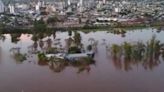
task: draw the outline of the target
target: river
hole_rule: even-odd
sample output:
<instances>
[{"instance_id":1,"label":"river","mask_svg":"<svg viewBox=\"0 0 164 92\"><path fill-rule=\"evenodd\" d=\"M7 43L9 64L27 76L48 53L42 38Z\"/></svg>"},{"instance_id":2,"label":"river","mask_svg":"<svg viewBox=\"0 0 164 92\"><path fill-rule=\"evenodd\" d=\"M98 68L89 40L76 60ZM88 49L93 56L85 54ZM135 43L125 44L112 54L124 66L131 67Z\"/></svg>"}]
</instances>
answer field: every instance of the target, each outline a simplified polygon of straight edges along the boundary
<instances>
[{"instance_id":1,"label":"river","mask_svg":"<svg viewBox=\"0 0 164 92\"><path fill-rule=\"evenodd\" d=\"M20 41L13 43L11 40L11 34L5 34L6 39L4 41L0 41L1 52L0 65L0 92L164 92L164 64L163 59L160 59L160 63L156 64L152 64L148 67L144 67L143 64L139 63L114 62L111 57L107 55L106 45L110 45L114 43L119 44L123 43L125 41L132 43L137 41L141 41L145 42L152 38L153 35L156 35L156 38L162 43L164 43L164 30L158 33L156 29L148 28L142 29L131 30L126 33L124 37L122 35L116 34L111 33L105 30L103 31L97 31L93 32L85 33L81 31L77 31L81 34L82 42L85 46L89 44L88 38L94 38L98 43L97 48L98 46L97 52L94 59L96 63L91 65L85 70L81 70L77 67L70 66L64 67L59 71L56 70L48 65L42 65L38 64L38 60L36 56L32 55L29 55L28 59L23 62L17 62L13 59L11 54L10 49L14 47L20 47L21 53L27 53L28 47L34 43L31 39L32 34L23 34L19 37ZM67 32L57 31L55 39L60 39L62 46L66 45L65 44L65 39L69 37ZM49 38L53 40L53 35L51 35L42 39L45 40ZM38 48L39 50L39 45Z\"/></svg>"}]
</instances>

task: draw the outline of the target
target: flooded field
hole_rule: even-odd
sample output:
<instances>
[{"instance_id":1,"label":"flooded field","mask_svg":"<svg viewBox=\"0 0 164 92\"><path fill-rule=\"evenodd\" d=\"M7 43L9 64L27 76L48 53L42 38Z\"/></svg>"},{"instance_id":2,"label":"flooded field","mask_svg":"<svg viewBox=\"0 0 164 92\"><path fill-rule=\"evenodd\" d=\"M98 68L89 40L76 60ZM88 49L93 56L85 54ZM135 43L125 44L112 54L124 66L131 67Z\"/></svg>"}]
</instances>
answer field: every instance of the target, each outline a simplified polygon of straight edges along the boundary
<instances>
[{"instance_id":1,"label":"flooded field","mask_svg":"<svg viewBox=\"0 0 164 92\"><path fill-rule=\"evenodd\" d=\"M43 50L44 47L50 45L46 41L51 40L53 46L57 46L55 41L57 41L59 47L65 48L66 42L65 40L73 36L74 32L71 33L58 31L51 34L46 34L42 33L38 34L5 34L1 36L0 45L1 48L0 53L0 92L164 92L164 59L163 55L154 55L155 59L151 60L147 59L140 59L136 61L132 58L133 59L121 60L113 59L113 58L110 52L113 44L117 44L119 46L125 42L133 44L140 42L149 46L148 42L154 37L155 38L161 46L164 42L164 30L160 31L152 28L145 29L139 29L127 31L125 34L117 34L111 33L105 30L86 33L79 31L81 37L81 41L85 49L93 40L97 42L95 57L94 58L95 62L91 64L83 65L73 65L62 63L48 63L39 61L36 54L32 54L30 51L34 50L35 51ZM26 60L18 60L13 58L13 49L19 49L19 52L26 55Z\"/></svg>"}]
</instances>

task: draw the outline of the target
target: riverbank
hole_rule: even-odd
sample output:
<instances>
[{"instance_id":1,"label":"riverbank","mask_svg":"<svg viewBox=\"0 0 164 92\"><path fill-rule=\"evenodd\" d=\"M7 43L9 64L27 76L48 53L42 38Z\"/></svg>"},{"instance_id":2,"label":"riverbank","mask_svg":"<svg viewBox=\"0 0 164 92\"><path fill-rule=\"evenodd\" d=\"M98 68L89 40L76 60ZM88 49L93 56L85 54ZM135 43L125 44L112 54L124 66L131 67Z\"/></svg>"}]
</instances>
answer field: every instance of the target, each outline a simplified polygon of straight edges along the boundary
<instances>
[{"instance_id":1,"label":"riverbank","mask_svg":"<svg viewBox=\"0 0 164 92\"><path fill-rule=\"evenodd\" d=\"M123 25L107 26L92 26L94 25L90 26L92 25L88 26L88 25L77 27L78 26L73 27L75 26L67 27L62 27L48 26L44 29L47 29L43 32L57 31L65 31L69 30L73 31L78 30L86 32L94 31L103 30L108 30L119 29L126 30L141 29L148 28L148 27L160 29L161 28L164 26L164 22L154 22L150 24L139 24L127 25ZM39 30L35 30L37 29L32 26L28 26L30 27L19 27L5 28L1 28L0 31L1 29L1 33L29 33L36 32L40 32ZM40 31L42 32L44 31Z\"/></svg>"}]
</instances>

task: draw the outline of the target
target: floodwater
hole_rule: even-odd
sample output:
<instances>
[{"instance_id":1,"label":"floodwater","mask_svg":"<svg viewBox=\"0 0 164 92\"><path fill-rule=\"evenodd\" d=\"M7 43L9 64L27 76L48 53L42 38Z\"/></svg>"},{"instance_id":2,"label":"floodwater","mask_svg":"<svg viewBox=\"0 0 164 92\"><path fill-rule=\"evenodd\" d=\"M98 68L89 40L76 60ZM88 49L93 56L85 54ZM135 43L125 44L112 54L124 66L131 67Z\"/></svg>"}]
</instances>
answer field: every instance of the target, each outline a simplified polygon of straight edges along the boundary
<instances>
[{"instance_id":1,"label":"floodwater","mask_svg":"<svg viewBox=\"0 0 164 92\"><path fill-rule=\"evenodd\" d=\"M164 44L164 30L158 33L156 29L148 28L146 29L140 29L132 30L126 33L124 38L121 35L110 33L104 30L104 31L89 32L89 33L80 32L84 46L87 46L89 43L88 38L94 38L98 43L98 49L94 59L95 60L95 64L90 65L88 69L80 70L80 67L67 66L65 67L61 66L63 69L56 70L48 65L43 65L38 63L37 57L33 55L29 55L28 59L21 63L16 61L12 58L12 54L9 50L14 47L20 47L21 53L27 53L28 47L34 43L31 39L32 35L30 34L21 34L20 39L17 43L12 43L10 34L5 34L5 41L0 41L1 52L0 53L0 92L164 92L164 63L161 58L159 64L153 64L149 67L145 67L139 63L127 63L125 62L117 63L112 60L110 56L107 55L106 45L109 45L115 43L120 44L126 41L133 43L137 41L141 41L145 42L152 38L153 35L157 35L155 36ZM62 32L58 31L60 32L56 32L56 39L60 39L63 46L65 45L65 39L69 37L67 32ZM52 34L49 38L53 39ZM42 40L46 40L48 37L47 37ZM39 45L38 48L39 50Z\"/></svg>"}]
</instances>

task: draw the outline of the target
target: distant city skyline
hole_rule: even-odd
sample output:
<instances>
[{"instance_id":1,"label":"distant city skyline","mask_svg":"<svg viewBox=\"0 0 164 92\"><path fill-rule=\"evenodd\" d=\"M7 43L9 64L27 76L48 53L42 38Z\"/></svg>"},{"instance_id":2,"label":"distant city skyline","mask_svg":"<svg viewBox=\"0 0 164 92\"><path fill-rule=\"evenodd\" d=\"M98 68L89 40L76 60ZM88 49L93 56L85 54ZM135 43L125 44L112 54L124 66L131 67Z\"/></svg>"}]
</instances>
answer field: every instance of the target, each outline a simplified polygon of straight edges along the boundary
<instances>
[{"instance_id":1,"label":"distant city skyline","mask_svg":"<svg viewBox=\"0 0 164 92\"><path fill-rule=\"evenodd\" d=\"M4 2L4 3L8 3L8 2L19 2L19 1L22 1L22 2L29 2L29 1L68 1L68 0L2 0L2 2ZM162 0L106 0L106 1L162 1ZM79 1L79 0L70 0L70 1ZM91 0L86 0L86 1L91 1ZM93 0L93 1L98 1L98 0ZM104 1L104 0L99 0L99 1ZM84 0L85 1L85 0Z\"/></svg>"}]
</instances>

